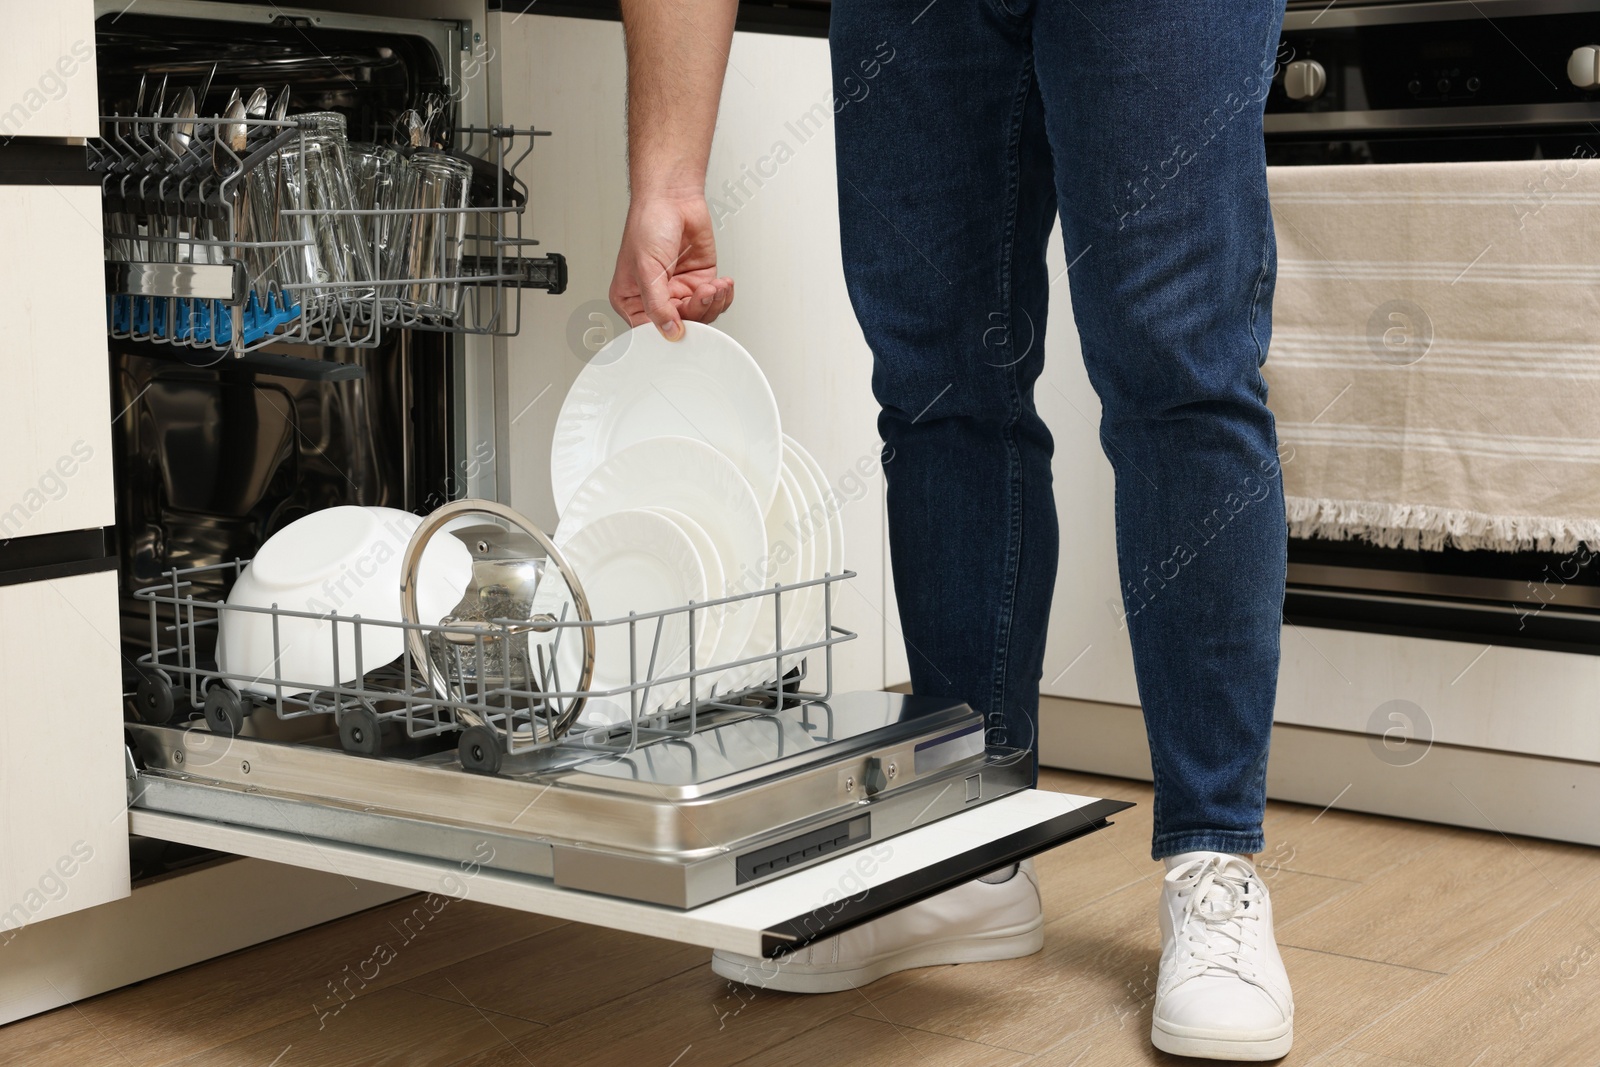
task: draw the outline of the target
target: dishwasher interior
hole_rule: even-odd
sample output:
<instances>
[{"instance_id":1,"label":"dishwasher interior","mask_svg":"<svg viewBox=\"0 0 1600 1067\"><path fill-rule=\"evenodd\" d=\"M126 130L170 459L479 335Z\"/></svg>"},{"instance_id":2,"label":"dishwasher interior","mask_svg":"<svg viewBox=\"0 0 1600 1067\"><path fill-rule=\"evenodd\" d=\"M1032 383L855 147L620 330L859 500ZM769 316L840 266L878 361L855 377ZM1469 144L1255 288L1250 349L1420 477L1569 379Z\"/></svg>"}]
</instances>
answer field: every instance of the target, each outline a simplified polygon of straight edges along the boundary
<instances>
[{"instance_id":1,"label":"dishwasher interior","mask_svg":"<svg viewBox=\"0 0 1600 1067\"><path fill-rule=\"evenodd\" d=\"M521 289L563 290L566 262L524 233L524 216L548 210L515 174L526 153L559 145L559 133L464 122L460 58L471 28L454 22L339 16L267 5L147 0L134 12L99 4L102 136L88 152L105 190L108 327L113 388L132 822L135 833L315 865L333 854L492 871L507 884L688 912L899 842L924 860L823 918L764 926L761 950L774 954L1104 826L1125 803L1085 797L986 822L971 817L1033 793L1033 753L986 744L983 717L960 701L833 689L832 649L855 636L832 618L836 592L850 572L618 621L587 618L579 586L548 542L494 502L463 502L459 473L478 459L463 432L463 343L473 336L517 333ZM487 568L512 534L543 598L561 576L570 597L542 615L425 625L341 616L337 607L265 610L273 629L314 622L355 660L355 679L331 684L231 672L219 664L218 637L230 617L229 593L262 543L297 517L352 504L430 516L419 529L460 538ZM594 633L610 626L647 645L673 620L745 600L811 595L828 604L821 632L775 636L772 680L727 691L708 689L712 677L750 662L656 666L603 694L587 689ZM328 175L383 172L397 153L443 176L410 176L401 206L366 207ZM443 531L435 516L463 507L487 524ZM397 659L372 652L386 636L407 648ZM604 698L625 714L585 719ZM627 924L633 912L575 912Z\"/></svg>"}]
</instances>

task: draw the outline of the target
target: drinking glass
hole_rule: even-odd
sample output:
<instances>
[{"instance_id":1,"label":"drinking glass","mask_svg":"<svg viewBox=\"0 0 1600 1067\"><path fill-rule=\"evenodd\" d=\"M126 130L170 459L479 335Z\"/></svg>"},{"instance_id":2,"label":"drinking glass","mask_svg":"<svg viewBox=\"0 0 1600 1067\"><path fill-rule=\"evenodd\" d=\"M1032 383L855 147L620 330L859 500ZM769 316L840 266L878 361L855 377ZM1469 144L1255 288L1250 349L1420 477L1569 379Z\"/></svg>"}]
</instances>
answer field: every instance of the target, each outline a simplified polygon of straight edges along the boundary
<instances>
[{"instance_id":1,"label":"drinking glass","mask_svg":"<svg viewBox=\"0 0 1600 1067\"><path fill-rule=\"evenodd\" d=\"M409 219L400 212L408 209L414 196L415 170L405 156L393 147L368 143L356 143L348 146L354 199L358 210L381 212L360 216L378 283L380 302L391 305L399 300L401 286L392 283L405 277L397 271L404 265L399 246L403 243Z\"/></svg>"},{"instance_id":2,"label":"drinking glass","mask_svg":"<svg viewBox=\"0 0 1600 1067\"><path fill-rule=\"evenodd\" d=\"M351 187L344 116L331 111L296 116L303 132L298 144L287 146L280 155L285 194L293 207L307 209L311 214L292 216L289 229L302 239L304 273L308 282L317 283L309 292L307 306L327 313L342 305L346 314L358 313L362 305L371 305L374 273L363 228L354 213L355 197Z\"/></svg>"},{"instance_id":3,"label":"drinking glass","mask_svg":"<svg viewBox=\"0 0 1600 1067\"><path fill-rule=\"evenodd\" d=\"M415 178L409 205L412 210L396 276L412 280L404 290L403 306L409 314L451 322L459 316L462 293L461 282L444 280L459 278L465 237L467 206L473 172L470 162L437 150L417 149L409 155Z\"/></svg>"}]
</instances>

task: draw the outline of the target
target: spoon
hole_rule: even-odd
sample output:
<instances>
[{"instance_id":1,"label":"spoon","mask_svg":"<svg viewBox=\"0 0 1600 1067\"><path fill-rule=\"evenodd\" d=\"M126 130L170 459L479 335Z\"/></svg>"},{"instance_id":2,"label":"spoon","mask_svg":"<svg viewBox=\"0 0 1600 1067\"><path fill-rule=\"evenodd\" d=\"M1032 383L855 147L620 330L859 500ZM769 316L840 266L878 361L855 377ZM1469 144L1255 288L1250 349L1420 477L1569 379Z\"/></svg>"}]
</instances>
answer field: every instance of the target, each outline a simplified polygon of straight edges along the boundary
<instances>
[{"instance_id":1,"label":"spoon","mask_svg":"<svg viewBox=\"0 0 1600 1067\"><path fill-rule=\"evenodd\" d=\"M203 84L197 99L198 108L204 109L215 74L218 68L218 64L214 63Z\"/></svg>"},{"instance_id":2,"label":"spoon","mask_svg":"<svg viewBox=\"0 0 1600 1067\"><path fill-rule=\"evenodd\" d=\"M139 140L140 128L137 120L141 113L143 107L146 90L146 83L147 75L142 74L140 80L132 113L132 120L122 125L121 132L117 134L118 139L125 148L131 147L129 142ZM117 129L113 124L113 133Z\"/></svg>"},{"instance_id":3,"label":"spoon","mask_svg":"<svg viewBox=\"0 0 1600 1067\"><path fill-rule=\"evenodd\" d=\"M165 112L166 103L167 75L164 74L153 100L152 114L158 116ZM155 124L151 126L151 135L153 139L160 140Z\"/></svg>"},{"instance_id":4,"label":"spoon","mask_svg":"<svg viewBox=\"0 0 1600 1067\"><path fill-rule=\"evenodd\" d=\"M244 120L247 115L246 105L235 92L223 114L225 122L220 126L217 139L213 146L213 165L218 174L224 174L231 168L228 152L233 153L235 158L246 149L248 135L248 129Z\"/></svg>"},{"instance_id":5,"label":"spoon","mask_svg":"<svg viewBox=\"0 0 1600 1067\"><path fill-rule=\"evenodd\" d=\"M290 88L286 83L281 90L272 108L271 116L274 121L280 122L285 121L290 101Z\"/></svg>"},{"instance_id":6,"label":"spoon","mask_svg":"<svg viewBox=\"0 0 1600 1067\"><path fill-rule=\"evenodd\" d=\"M266 89L257 87L250 95L245 105L245 114L252 122L266 119L270 104L270 98ZM246 126L245 135L246 144L251 139L261 139L269 135L269 129L253 125Z\"/></svg>"},{"instance_id":7,"label":"spoon","mask_svg":"<svg viewBox=\"0 0 1600 1067\"><path fill-rule=\"evenodd\" d=\"M193 90L186 88L179 98L173 113L173 120L170 125L169 146L173 152L181 157L186 153L194 136L195 125L193 121L197 113L195 96Z\"/></svg>"}]
</instances>

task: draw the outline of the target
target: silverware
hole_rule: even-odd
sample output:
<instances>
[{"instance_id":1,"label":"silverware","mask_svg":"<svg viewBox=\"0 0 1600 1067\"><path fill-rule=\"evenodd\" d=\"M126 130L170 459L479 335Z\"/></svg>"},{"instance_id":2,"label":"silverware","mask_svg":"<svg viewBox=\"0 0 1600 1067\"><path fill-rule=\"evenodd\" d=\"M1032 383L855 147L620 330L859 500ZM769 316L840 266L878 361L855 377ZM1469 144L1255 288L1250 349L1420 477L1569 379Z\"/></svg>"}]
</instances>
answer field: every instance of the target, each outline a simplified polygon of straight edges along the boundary
<instances>
[{"instance_id":1,"label":"silverware","mask_svg":"<svg viewBox=\"0 0 1600 1067\"><path fill-rule=\"evenodd\" d=\"M133 112L134 121L128 124L127 131L127 136L140 145L140 152L147 142L146 134L149 129L137 120L143 115L147 84L147 75L142 74L136 96L136 100Z\"/></svg>"},{"instance_id":2,"label":"silverware","mask_svg":"<svg viewBox=\"0 0 1600 1067\"><path fill-rule=\"evenodd\" d=\"M216 72L218 68L218 64L214 63L203 84L198 96L197 101L199 108L204 109L206 100L208 96Z\"/></svg>"},{"instance_id":3,"label":"silverware","mask_svg":"<svg viewBox=\"0 0 1600 1067\"><path fill-rule=\"evenodd\" d=\"M213 145L213 167L219 175L227 173L231 168L231 160L236 160L247 146L248 128L243 120L248 116L246 106L236 90L222 116L226 121L219 125L217 137Z\"/></svg>"},{"instance_id":4,"label":"silverware","mask_svg":"<svg viewBox=\"0 0 1600 1067\"><path fill-rule=\"evenodd\" d=\"M167 83L169 79L164 74L156 93L152 105L152 114L158 116L164 113L165 109ZM160 137L152 126L152 137Z\"/></svg>"},{"instance_id":5,"label":"silverware","mask_svg":"<svg viewBox=\"0 0 1600 1067\"><path fill-rule=\"evenodd\" d=\"M270 104L270 96L264 88L258 87L250 95L245 105L245 116L251 120L266 120ZM251 138L259 140L267 138L275 131L251 124L245 128L245 141L247 145Z\"/></svg>"},{"instance_id":6,"label":"silverware","mask_svg":"<svg viewBox=\"0 0 1600 1067\"><path fill-rule=\"evenodd\" d=\"M186 154L194 136L195 126L194 119L197 113L195 96L193 90L186 88L180 96L173 112L173 120L170 125L168 145L174 153L181 157Z\"/></svg>"},{"instance_id":7,"label":"silverware","mask_svg":"<svg viewBox=\"0 0 1600 1067\"><path fill-rule=\"evenodd\" d=\"M272 108L271 117L274 121L283 122L286 118L291 96L290 88L286 83L280 91Z\"/></svg>"}]
</instances>

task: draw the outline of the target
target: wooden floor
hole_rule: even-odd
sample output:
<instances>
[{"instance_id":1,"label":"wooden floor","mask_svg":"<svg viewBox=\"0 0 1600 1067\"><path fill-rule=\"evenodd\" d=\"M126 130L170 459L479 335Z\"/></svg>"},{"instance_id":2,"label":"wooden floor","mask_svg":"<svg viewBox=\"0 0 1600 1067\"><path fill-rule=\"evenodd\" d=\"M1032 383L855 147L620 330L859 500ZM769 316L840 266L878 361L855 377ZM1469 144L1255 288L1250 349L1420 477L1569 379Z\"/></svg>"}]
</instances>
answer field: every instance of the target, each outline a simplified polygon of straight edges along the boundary
<instances>
[{"instance_id":1,"label":"wooden floor","mask_svg":"<svg viewBox=\"0 0 1600 1067\"><path fill-rule=\"evenodd\" d=\"M906 972L857 991L813 998L754 991L714 977L705 951L456 901L432 913L416 897L1 1028L0 1064L36 1067L455 1065L462 1067L703 1067L741 1063L765 1067L1032 1064L1057 1067L1192 1062L1156 1054L1147 1043L1159 942L1154 918L1161 865L1148 859L1151 790L1147 783L1046 771L1045 787L1137 801L1113 827L1039 858L1048 921L1045 950L1026 960ZM1342 1067L1598 1067L1600 1049L1600 850L1274 802L1266 822L1267 849L1256 859L1276 904L1279 939L1297 999L1296 1043L1285 1063Z\"/></svg>"}]
</instances>

